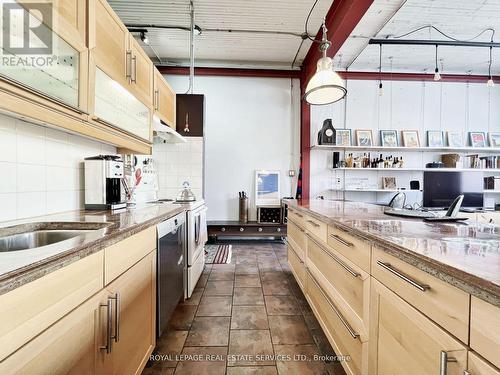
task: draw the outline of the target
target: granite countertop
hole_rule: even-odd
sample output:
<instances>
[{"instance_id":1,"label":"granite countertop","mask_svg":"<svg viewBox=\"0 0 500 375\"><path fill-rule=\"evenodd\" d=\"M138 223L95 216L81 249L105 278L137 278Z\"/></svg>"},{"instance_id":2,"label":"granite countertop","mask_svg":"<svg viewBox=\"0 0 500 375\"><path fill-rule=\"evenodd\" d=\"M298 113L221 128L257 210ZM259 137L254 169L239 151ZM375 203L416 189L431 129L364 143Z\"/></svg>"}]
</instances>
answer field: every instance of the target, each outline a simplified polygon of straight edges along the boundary
<instances>
[{"instance_id":1,"label":"granite countertop","mask_svg":"<svg viewBox=\"0 0 500 375\"><path fill-rule=\"evenodd\" d=\"M399 218L383 214L384 207L360 202L351 202L324 200L316 200L302 201L288 200L287 204L291 207L309 214L323 221L345 230L351 234L373 243L393 255L475 296L500 307L500 226L475 222L455 223L432 223L412 218Z\"/></svg>"},{"instance_id":2,"label":"granite countertop","mask_svg":"<svg viewBox=\"0 0 500 375\"><path fill-rule=\"evenodd\" d=\"M132 208L115 212L107 211L74 211L0 223L0 237L12 234L12 227L20 225L22 229L29 230L39 225L44 225L50 223L50 228L65 229L69 226L84 227L80 222L91 223L93 227L101 229L89 231L82 235L60 242L39 248L18 251L0 252L0 295L74 262L84 257L97 252L109 246L158 223L185 211L183 205L168 203L156 203L136 208Z\"/></svg>"}]
</instances>

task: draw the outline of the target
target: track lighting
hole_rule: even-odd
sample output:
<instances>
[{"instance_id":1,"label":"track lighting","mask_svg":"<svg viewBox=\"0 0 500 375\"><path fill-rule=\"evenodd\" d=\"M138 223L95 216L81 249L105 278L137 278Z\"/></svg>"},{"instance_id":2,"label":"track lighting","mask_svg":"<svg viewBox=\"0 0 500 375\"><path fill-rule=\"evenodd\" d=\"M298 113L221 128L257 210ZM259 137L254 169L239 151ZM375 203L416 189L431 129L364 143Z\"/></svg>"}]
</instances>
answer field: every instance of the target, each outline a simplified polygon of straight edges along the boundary
<instances>
[{"instance_id":1,"label":"track lighting","mask_svg":"<svg viewBox=\"0 0 500 375\"><path fill-rule=\"evenodd\" d=\"M494 87L494 82L492 78L491 72L492 60L492 47L490 47L489 52L489 59L488 72L488 76L489 78L487 82L487 87Z\"/></svg>"},{"instance_id":2,"label":"track lighting","mask_svg":"<svg viewBox=\"0 0 500 375\"><path fill-rule=\"evenodd\" d=\"M441 79L441 77L438 66L438 45L436 45L435 48L435 66L434 81L440 81Z\"/></svg>"},{"instance_id":3,"label":"track lighting","mask_svg":"<svg viewBox=\"0 0 500 375\"><path fill-rule=\"evenodd\" d=\"M140 38L143 43L148 44L149 44L149 38L148 38L146 33L148 32L146 31L141 31L140 34Z\"/></svg>"},{"instance_id":4,"label":"track lighting","mask_svg":"<svg viewBox=\"0 0 500 375\"><path fill-rule=\"evenodd\" d=\"M379 48L379 88L378 90L379 96L383 96L383 87L381 74L382 56L382 46L380 43Z\"/></svg>"}]
</instances>

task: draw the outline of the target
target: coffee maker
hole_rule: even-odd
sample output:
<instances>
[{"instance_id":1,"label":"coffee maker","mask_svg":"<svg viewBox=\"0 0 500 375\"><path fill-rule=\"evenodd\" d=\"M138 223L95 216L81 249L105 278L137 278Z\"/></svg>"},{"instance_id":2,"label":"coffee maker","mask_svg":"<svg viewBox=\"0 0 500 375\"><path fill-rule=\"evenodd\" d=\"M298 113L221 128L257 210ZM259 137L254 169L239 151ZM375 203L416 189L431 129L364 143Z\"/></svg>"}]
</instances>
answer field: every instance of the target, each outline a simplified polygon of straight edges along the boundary
<instances>
[{"instance_id":1,"label":"coffee maker","mask_svg":"<svg viewBox=\"0 0 500 375\"><path fill-rule=\"evenodd\" d=\"M92 210L114 210L126 207L126 202L123 197L121 188L124 175L124 163L120 156L114 155L98 155L100 156L89 157L84 159L85 179L85 209Z\"/></svg>"}]
</instances>

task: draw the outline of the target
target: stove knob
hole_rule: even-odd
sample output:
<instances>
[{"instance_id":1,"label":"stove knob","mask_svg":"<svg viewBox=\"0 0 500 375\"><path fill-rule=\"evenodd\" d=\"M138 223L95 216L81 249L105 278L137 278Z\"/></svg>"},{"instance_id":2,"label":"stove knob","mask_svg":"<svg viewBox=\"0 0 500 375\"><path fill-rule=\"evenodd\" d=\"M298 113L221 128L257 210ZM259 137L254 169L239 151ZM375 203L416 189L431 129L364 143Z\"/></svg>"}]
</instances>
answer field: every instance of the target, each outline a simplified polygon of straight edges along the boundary
<instances>
[{"instance_id":1,"label":"stove knob","mask_svg":"<svg viewBox=\"0 0 500 375\"><path fill-rule=\"evenodd\" d=\"M225 226L224 228L223 226L221 229L222 232L225 232L226 230Z\"/></svg>"},{"instance_id":2,"label":"stove knob","mask_svg":"<svg viewBox=\"0 0 500 375\"><path fill-rule=\"evenodd\" d=\"M258 231L261 232L264 230L262 228L258 228Z\"/></svg>"},{"instance_id":3,"label":"stove knob","mask_svg":"<svg viewBox=\"0 0 500 375\"><path fill-rule=\"evenodd\" d=\"M239 231L240 229L240 232L242 232L244 231L244 228L240 227Z\"/></svg>"},{"instance_id":4,"label":"stove knob","mask_svg":"<svg viewBox=\"0 0 500 375\"><path fill-rule=\"evenodd\" d=\"M277 228L277 232L281 232L281 228Z\"/></svg>"}]
</instances>

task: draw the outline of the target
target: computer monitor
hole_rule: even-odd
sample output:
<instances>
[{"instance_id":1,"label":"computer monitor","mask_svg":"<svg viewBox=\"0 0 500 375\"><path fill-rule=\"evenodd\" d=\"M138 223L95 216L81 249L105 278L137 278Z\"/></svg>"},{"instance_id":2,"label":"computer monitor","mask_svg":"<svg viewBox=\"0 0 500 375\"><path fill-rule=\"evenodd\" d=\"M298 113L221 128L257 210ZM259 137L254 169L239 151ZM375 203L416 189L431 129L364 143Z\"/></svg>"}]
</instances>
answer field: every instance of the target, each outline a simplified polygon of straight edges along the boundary
<instances>
[{"instance_id":1,"label":"computer monitor","mask_svg":"<svg viewBox=\"0 0 500 375\"><path fill-rule=\"evenodd\" d=\"M465 196L461 207L483 208L483 192L484 188L483 173L476 171L450 172L424 171L423 196L424 196L423 203L424 207L431 208L445 208L449 207L456 197L462 194Z\"/></svg>"}]
</instances>

